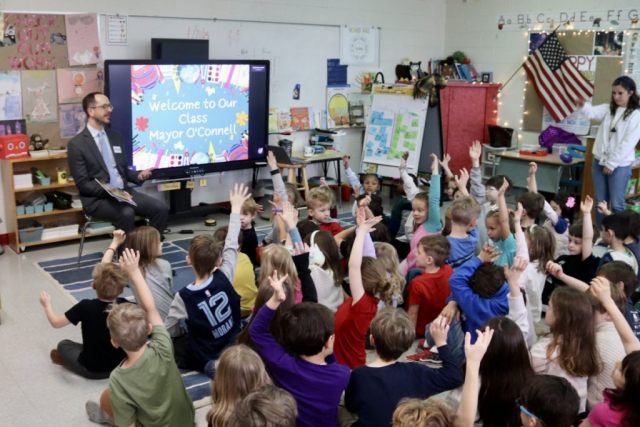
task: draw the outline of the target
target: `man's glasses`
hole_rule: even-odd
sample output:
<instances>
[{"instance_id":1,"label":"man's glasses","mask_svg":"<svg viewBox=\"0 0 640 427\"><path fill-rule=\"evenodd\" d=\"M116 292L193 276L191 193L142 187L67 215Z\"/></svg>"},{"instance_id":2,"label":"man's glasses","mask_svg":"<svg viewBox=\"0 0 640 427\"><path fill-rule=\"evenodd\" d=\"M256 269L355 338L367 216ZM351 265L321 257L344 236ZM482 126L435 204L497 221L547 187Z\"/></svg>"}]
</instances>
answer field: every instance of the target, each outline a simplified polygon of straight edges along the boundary
<instances>
[{"instance_id":1,"label":"man's glasses","mask_svg":"<svg viewBox=\"0 0 640 427\"><path fill-rule=\"evenodd\" d=\"M542 421L541 419L526 409L521 403L520 399L518 397L515 401L516 407L517 407L523 412L530 417L537 420Z\"/></svg>"},{"instance_id":2,"label":"man's glasses","mask_svg":"<svg viewBox=\"0 0 640 427\"><path fill-rule=\"evenodd\" d=\"M114 108L115 107L111 104L104 104L106 105L96 106L89 107L91 108L98 109L96 108L101 108L106 111L112 111Z\"/></svg>"}]
</instances>

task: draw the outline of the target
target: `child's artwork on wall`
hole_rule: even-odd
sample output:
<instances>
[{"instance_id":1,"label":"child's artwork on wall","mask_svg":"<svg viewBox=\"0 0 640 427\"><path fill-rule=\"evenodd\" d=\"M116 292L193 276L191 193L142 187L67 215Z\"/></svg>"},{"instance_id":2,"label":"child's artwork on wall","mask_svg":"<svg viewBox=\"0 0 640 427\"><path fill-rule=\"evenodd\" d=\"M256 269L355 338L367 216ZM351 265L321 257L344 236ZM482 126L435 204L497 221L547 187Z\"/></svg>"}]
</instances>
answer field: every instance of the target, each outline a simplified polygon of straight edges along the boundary
<instances>
[{"instance_id":1,"label":"child's artwork on wall","mask_svg":"<svg viewBox=\"0 0 640 427\"><path fill-rule=\"evenodd\" d=\"M5 12L3 18L4 29L0 34L0 68L18 70L49 70L68 67L65 24L63 15L10 13Z\"/></svg>"},{"instance_id":2,"label":"child's artwork on wall","mask_svg":"<svg viewBox=\"0 0 640 427\"><path fill-rule=\"evenodd\" d=\"M5 120L0 122L0 136L8 135L23 134L27 134L26 125L26 120Z\"/></svg>"},{"instance_id":3,"label":"child's artwork on wall","mask_svg":"<svg viewBox=\"0 0 640 427\"><path fill-rule=\"evenodd\" d=\"M65 17L67 36L68 55L70 65L80 65L95 64L101 61L101 51L99 39L98 28L97 14L78 14L76 15L66 15Z\"/></svg>"},{"instance_id":4,"label":"child's artwork on wall","mask_svg":"<svg viewBox=\"0 0 640 427\"><path fill-rule=\"evenodd\" d=\"M81 102L86 95L93 92L101 92L103 88L104 76L103 68L78 68L76 69L57 69L58 102L62 104Z\"/></svg>"},{"instance_id":5,"label":"child's artwork on wall","mask_svg":"<svg viewBox=\"0 0 640 427\"><path fill-rule=\"evenodd\" d=\"M55 71L49 71L40 70L36 71L22 71L21 80L22 92L24 96L23 103L23 112L25 119L29 122L56 122L58 118L57 113L57 104L56 75Z\"/></svg>"},{"instance_id":6,"label":"child's artwork on wall","mask_svg":"<svg viewBox=\"0 0 640 427\"><path fill-rule=\"evenodd\" d=\"M66 105L60 105L60 115L59 113L60 121L59 120L60 128L60 134L61 138L69 138L73 137L79 133L85 128L87 118L82 108L82 104L70 104Z\"/></svg>"},{"instance_id":7,"label":"child's artwork on wall","mask_svg":"<svg viewBox=\"0 0 640 427\"><path fill-rule=\"evenodd\" d=\"M22 117L21 79L19 71L0 71L0 120L21 119Z\"/></svg>"}]
</instances>

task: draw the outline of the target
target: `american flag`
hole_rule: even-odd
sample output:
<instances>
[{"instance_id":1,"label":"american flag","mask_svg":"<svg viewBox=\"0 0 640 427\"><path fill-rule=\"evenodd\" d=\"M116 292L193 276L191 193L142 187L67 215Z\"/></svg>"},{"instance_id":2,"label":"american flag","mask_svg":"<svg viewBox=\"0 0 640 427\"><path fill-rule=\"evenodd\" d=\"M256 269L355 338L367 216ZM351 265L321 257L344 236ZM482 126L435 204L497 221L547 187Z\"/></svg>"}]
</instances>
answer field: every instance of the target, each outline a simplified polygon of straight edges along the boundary
<instances>
[{"instance_id":1,"label":"american flag","mask_svg":"<svg viewBox=\"0 0 640 427\"><path fill-rule=\"evenodd\" d=\"M592 97L594 88L593 84L584 77L574 64L570 61L557 36L554 32L528 57L523 66L532 82L538 96L555 121L559 122L568 116L577 109L576 104L577 99L588 99Z\"/></svg>"}]
</instances>

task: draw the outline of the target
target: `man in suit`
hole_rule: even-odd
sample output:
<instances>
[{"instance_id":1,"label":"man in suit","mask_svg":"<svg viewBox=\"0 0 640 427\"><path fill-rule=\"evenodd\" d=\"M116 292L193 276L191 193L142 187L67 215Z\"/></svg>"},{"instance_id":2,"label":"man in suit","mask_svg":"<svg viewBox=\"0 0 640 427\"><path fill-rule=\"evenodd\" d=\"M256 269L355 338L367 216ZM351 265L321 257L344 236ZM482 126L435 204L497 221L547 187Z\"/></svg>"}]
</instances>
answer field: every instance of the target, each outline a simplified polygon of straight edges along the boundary
<instances>
[{"instance_id":1,"label":"man in suit","mask_svg":"<svg viewBox=\"0 0 640 427\"><path fill-rule=\"evenodd\" d=\"M128 186L128 182L139 184L150 177L153 167L139 172L128 169L122 134L105 127L109 124L113 108L107 96L98 92L87 95L83 100L83 108L88 117L87 127L72 139L68 146L68 161L71 174L79 191L84 211L89 215L115 223L116 228L129 233L135 229L134 218L138 215L148 218L150 225L157 229L162 236L165 229L168 216L168 208L164 202L136 191ZM109 195L95 180L96 178L101 182L123 190L132 197L137 206L118 201Z\"/></svg>"}]
</instances>

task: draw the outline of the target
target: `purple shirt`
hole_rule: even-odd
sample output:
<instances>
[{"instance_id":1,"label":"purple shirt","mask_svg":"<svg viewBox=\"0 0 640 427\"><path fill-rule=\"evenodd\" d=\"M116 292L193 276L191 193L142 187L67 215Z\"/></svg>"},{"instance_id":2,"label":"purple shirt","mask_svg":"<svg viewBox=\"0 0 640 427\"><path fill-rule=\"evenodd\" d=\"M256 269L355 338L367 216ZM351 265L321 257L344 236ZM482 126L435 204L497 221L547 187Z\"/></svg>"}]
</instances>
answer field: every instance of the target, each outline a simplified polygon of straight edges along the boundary
<instances>
[{"instance_id":1,"label":"purple shirt","mask_svg":"<svg viewBox=\"0 0 640 427\"><path fill-rule=\"evenodd\" d=\"M327 358L327 365L318 365L310 363L300 358L289 355L277 342L270 333L269 326L276 312L265 305L258 312L255 319L250 327L250 334L257 349L264 359L272 374L275 384L291 393L297 402L298 412L297 426L338 426L337 415L342 392L346 389L350 376L350 371L348 367L336 363L333 355Z\"/></svg>"}]
</instances>

